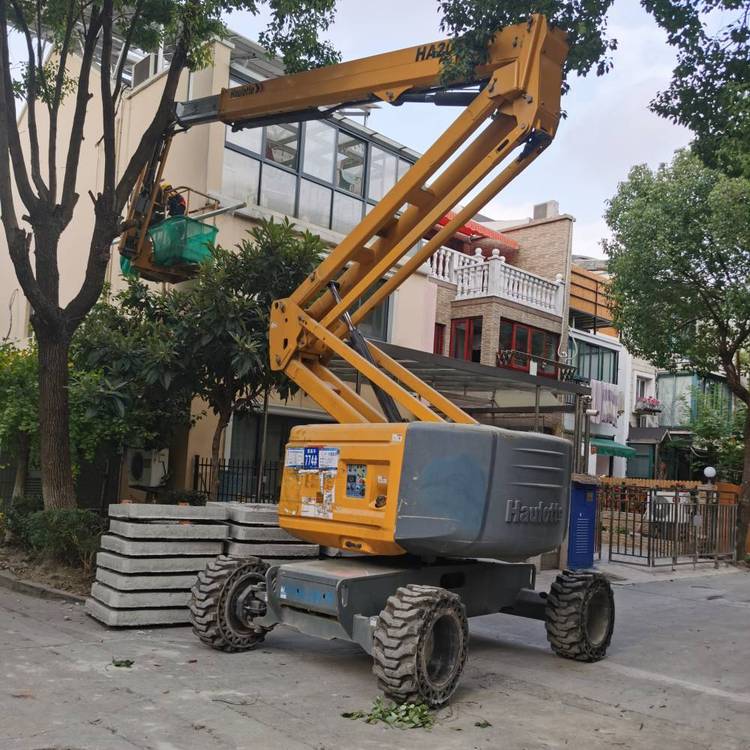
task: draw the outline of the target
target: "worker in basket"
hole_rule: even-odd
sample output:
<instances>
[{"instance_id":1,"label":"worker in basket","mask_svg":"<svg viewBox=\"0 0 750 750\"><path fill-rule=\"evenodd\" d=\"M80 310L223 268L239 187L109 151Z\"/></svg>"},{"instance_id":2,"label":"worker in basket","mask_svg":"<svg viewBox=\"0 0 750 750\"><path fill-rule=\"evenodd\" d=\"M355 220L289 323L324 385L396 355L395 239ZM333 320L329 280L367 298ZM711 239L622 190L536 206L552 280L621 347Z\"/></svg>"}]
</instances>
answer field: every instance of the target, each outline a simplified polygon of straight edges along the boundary
<instances>
[{"instance_id":1,"label":"worker in basket","mask_svg":"<svg viewBox=\"0 0 750 750\"><path fill-rule=\"evenodd\" d=\"M158 189L151 219L150 226L153 227L164 221L167 216L171 217L184 216L186 213L186 202L184 196L172 187L170 183L161 179Z\"/></svg>"}]
</instances>

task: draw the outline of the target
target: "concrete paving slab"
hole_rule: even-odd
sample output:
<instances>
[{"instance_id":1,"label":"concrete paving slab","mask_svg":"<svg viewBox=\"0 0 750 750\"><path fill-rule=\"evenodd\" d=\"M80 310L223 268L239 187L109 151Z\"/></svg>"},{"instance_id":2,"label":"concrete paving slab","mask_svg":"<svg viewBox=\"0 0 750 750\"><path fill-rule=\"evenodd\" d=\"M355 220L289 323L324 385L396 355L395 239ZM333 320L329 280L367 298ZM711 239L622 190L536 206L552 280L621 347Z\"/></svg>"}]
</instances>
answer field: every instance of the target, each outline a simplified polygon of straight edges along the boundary
<instances>
[{"instance_id":1,"label":"concrete paving slab","mask_svg":"<svg viewBox=\"0 0 750 750\"><path fill-rule=\"evenodd\" d=\"M93 582L91 592L91 597L111 608L120 609L151 608L187 607L190 600L190 591L164 591L160 590L146 591L119 591L99 582Z\"/></svg>"},{"instance_id":2,"label":"concrete paving slab","mask_svg":"<svg viewBox=\"0 0 750 750\"><path fill-rule=\"evenodd\" d=\"M110 627L129 627L163 625L189 625L189 610L185 607L181 607L160 609L156 608L145 609L117 609L111 608L92 598L88 598L85 605L85 612L98 621Z\"/></svg>"},{"instance_id":3,"label":"concrete paving slab","mask_svg":"<svg viewBox=\"0 0 750 750\"><path fill-rule=\"evenodd\" d=\"M254 525L273 525L278 526L278 509L275 504L251 503L208 503L207 506L222 505L226 507L227 518L230 522Z\"/></svg>"},{"instance_id":4,"label":"concrete paving slab","mask_svg":"<svg viewBox=\"0 0 750 750\"><path fill-rule=\"evenodd\" d=\"M175 541L142 541L127 539L111 534L102 536L101 543L102 549L128 556L167 556L184 555L203 556L218 555L222 553L223 543L219 541L201 541L197 540Z\"/></svg>"},{"instance_id":5,"label":"concrete paving slab","mask_svg":"<svg viewBox=\"0 0 750 750\"><path fill-rule=\"evenodd\" d=\"M254 526L234 524L230 524L228 528L229 530L229 538L235 540L253 542L298 542L299 540L291 534L284 530L278 527L268 526Z\"/></svg>"},{"instance_id":6,"label":"concrete paving slab","mask_svg":"<svg viewBox=\"0 0 750 750\"><path fill-rule=\"evenodd\" d=\"M306 544L285 544L237 542L231 541L227 545L227 554L236 557L258 556L265 559L282 558L317 557L319 550L318 545Z\"/></svg>"},{"instance_id":7,"label":"concrete paving slab","mask_svg":"<svg viewBox=\"0 0 750 750\"><path fill-rule=\"evenodd\" d=\"M197 577L197 573L145 574L124 574L99 566L96 572L96 581L109 587L121 591L183 590L189 590L195 582Z\"/></svg>"},{"instance_id":8,"label":"concrete paving slab","mask_svg":"<svg viewBox=\"0 0 750 750\"><path fill-rule=\"evenodd\" d=\"M228 536L228 527L223 523L189 523L175 522L169 523L147 522L135 522L112 519L110 523L109 531L122 537L134 539L162 539L172 541L195 540L225 540Z\"/></svg>"},{"instance_id":9,"label":"concrete paving slab","mask_svg":"<svg viewBox=\"0 0 750 750\"><path fill-rule=\"evenodd\" d=\"M205 506L184 506L164 504L132 503L123 503L119 504L110 504L109 509L109 518L145 519L158 520L187 520L222 521L226 519L226 511L223 503L212 503Z\"/></svg>"},{"instance_id":10,"label":"concrete paving slab","mask_svg":"<svg viewBox=\"0 0 750 750\"><path fill-rule=\"evenodd\" d=\"M204 569L216 556L204 556L160 557L130 557L106 551L102 551L97 554L96 560L97 568L102 567L125 574L162 573L176 573L185 572L196 573Z\"/></svg>"}]
</instances>

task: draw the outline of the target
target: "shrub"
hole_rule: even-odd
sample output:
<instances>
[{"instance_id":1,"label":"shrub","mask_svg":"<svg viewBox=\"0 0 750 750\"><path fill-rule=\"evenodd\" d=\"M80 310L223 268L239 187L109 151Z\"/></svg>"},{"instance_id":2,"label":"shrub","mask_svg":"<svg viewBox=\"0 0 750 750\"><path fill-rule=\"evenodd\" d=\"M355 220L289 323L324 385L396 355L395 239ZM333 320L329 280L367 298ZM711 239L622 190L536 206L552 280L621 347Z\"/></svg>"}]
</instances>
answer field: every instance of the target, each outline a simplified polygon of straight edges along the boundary
<instances>
[{"instance_id":1,"label":"shrub","mask_svg":"<svg viewBox=\"0 0 750 750\"><path fill-rule=\"evenodd\" d=\"M43 509L43 502L41 497L35 496L15 498L6 502L6 522L5 526L12 538L23 546L28 547L28 520L31 515Z\"/></svg>"},{"instance_id":2,"label":"shrub","mask_svg":"<svg viewBox=\"0 0 750 750\"><path fill-rule=\"evenodd\" d=\"M101 517L89 510L73 509L38 510L27 517L25 524L25 544L32 551L43 557L81 568L88 574L91 570L93 562L99 546L100 537L104 529L104 522Z\"/></svg>"}]
</instances>

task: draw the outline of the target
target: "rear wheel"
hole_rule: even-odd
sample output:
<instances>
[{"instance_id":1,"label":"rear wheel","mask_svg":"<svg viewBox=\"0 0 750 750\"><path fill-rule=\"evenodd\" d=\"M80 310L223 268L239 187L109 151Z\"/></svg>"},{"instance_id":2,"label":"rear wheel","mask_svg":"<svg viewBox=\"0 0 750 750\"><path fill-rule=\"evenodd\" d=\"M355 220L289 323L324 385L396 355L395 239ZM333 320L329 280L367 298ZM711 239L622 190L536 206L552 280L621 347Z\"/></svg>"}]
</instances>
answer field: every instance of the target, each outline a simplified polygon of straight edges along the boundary
<instances>
[{"instance_id":1,"label":"rear wheel","mask_svg":"<svg viewBox=\"0 0 750 750\"><path fill-rule=\"evenodd\" d=\"M265 588L265 574L268 566L257 557L239 559L220 555L200 573L191 591L190 620L194 632L201 641L215 649L230 652L249 650L261 643L269 629L256 624L254 620L265 615L265 601L253 595Z\"/></svg>"},{"instance_id":2,"label":"rear wheel","mask_svg":"<svg viewBox=\"0 0 750 750\"><path fill-rule=\"evenodd\" d=\"M373 671L383 692L397 703L422 702L434 707L444 704L455 691L466 661L468 644L468 623L463 605L458 595L439 587L410 585L398 589L395 595L391 596L379 616L373 635Z\"/></svg>"},{"instance_id":3,"label":"rear wheel","mask_svg":"<svg viewBox=\"0 0 750 750\"><path fill-rule=\"evenodd\" d=\"M546 600L546 625L547 637L554 652L559 656L586 662L594 662L604 658L612 637L615 614L614 596L610 585L604 575L593 573L575 573L566 570L557 577Z\"/></svg>"}]
</instances>

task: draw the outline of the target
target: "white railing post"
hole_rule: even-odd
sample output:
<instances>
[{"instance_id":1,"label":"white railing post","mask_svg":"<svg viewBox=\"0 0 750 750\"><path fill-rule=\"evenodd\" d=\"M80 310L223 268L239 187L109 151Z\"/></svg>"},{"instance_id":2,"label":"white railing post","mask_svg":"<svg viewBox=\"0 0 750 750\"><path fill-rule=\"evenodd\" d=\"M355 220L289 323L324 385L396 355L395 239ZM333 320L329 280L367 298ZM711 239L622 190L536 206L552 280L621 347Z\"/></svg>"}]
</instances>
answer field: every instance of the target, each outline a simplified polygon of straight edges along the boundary
<instances>
[{"instance_id":1,"label":"white railing post","mask_svg":"<svg viewBox=\"0 0 750 750\"><path fill-rule=\"evenodd\" d=\"M490 296L501 296L503 281L505 277L504 271L505 261L505 257L500 255L499 249L493 249L491 257L486 261L487 271L487 294Z\"/></svg>"}]
</instances>

